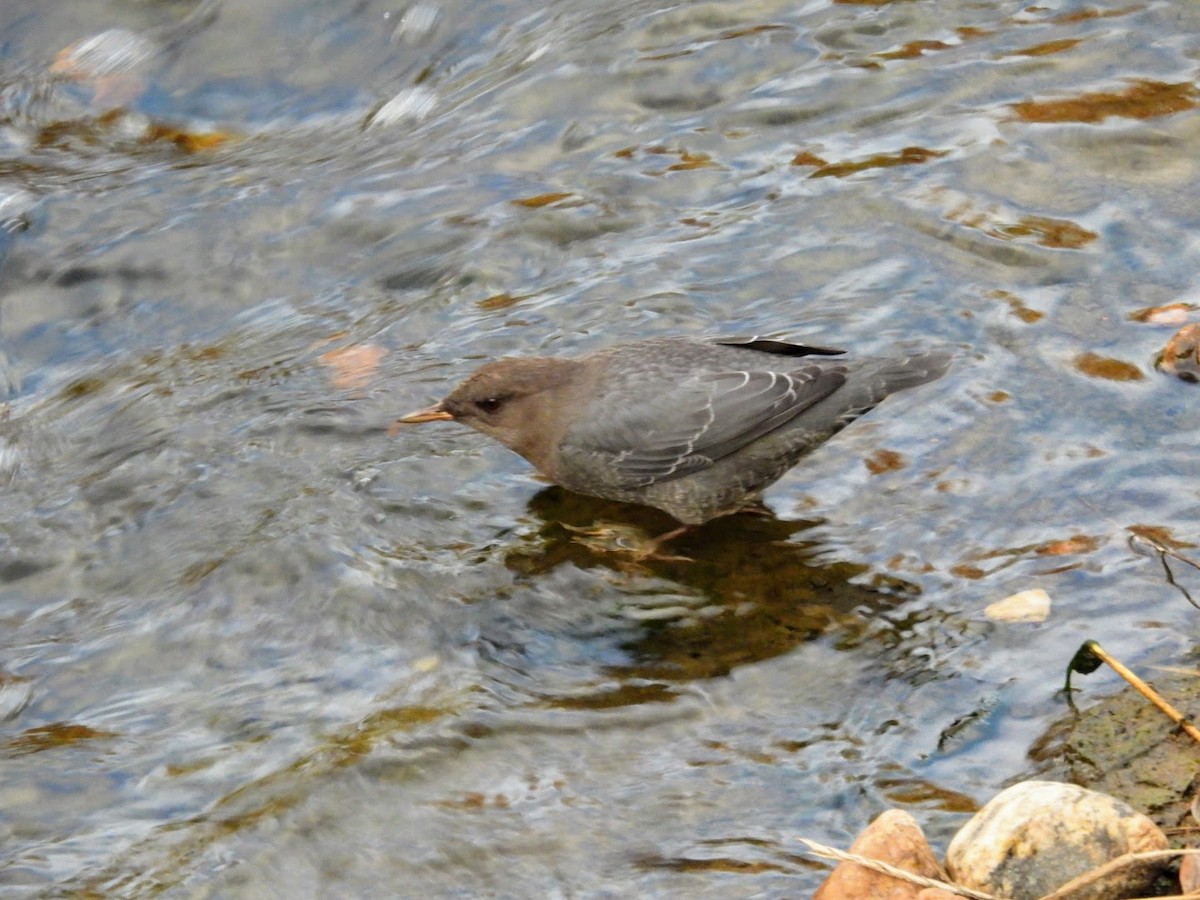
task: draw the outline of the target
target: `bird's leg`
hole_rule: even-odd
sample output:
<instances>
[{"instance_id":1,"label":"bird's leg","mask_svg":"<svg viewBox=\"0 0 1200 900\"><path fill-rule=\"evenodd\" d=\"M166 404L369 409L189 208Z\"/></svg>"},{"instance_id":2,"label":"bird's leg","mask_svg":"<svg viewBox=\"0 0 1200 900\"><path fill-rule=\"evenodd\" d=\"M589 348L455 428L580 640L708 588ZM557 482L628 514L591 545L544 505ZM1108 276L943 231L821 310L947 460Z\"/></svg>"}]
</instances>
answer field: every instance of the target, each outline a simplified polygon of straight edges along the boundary
<instances>
[{"instance_id":1,"label":"bird's leg","mask_svg":"<svg viewBox=\"0 0 1200 900\"><path fill-rule=\"evenodd\" d=\"M672 561L691 562L691 558L661 553L661 545L682 535L693 527L686 525L672 530L655 538L648 538L643 530L632 526L612 524L583 528L562 523L562 527L576 536L576 540L589 550L599 553L618 553L628 555L636 562L655 561Z\"/></svg>"},{"instance_id":2,"label":"bird's leg","mask_svg":"<svg viewBox=\"0 0 1200 900\"><path fill-rule=\"evenodd\" d=\"M651 543L657 546L680 537L694 529L697 526L685 524L662 534L653 539Z\"/></svg>"},{"instance_id":3,"label":"bird's leg","mask_svg":"<svg viewBox=\"0 0 1200 900\"><path fill-rule=\"evenodd\" d=\"M636 562L656 561L671 562L695 562L692 558L686 556L669 554L662 552L662 545L692 530L695 526L685 525L643 542L642 548L634 551L634 558Z\"/></svg>"}]
</instances>

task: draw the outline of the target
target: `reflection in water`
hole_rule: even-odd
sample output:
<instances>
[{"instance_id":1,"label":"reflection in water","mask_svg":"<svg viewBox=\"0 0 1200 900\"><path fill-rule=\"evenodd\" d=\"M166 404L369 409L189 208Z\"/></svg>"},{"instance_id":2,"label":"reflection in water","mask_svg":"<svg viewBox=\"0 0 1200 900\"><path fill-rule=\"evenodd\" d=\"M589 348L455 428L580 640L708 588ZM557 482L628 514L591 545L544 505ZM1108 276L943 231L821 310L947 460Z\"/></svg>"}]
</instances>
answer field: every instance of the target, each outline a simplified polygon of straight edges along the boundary
<instances>
[{"instance_id":1,"label":"reflection in water","mask_svg":"<svg viewBox=\"0 0 1200 900\"><path fill-rule=\"evenodd\" d=\"M645 562L644 567L672 585L671 598L679 592L694 599L692 608L669 607L660 622L649 616L636 635L622 644L629 661L604 667L613 678L639 682L614 689L638 703L662 687L649 688L640 681L683 681L726 676L734 667L770 659L837 628L841 639L853 642L864 626L863 617L896 604L898 598L851 583L867 570L859 564L818 561L814 544L795 539L817 523L809 521L783 521L771 515L740 514L715 520L678 540L677 548L688 560ZM578 540L570 528L593 527L620 519L652 533L673 521L664 514L647 508L599 501L553 487L537 493L528 506L542 523L532 541L537 549L522 548L506 554L507 566L530 576L567 563L582 567L604 566L618 572L627 570L621 551L594 551ZM615 704L610 692L593 698L597 707ZM897 582L891 587L917 594L918 587ZM578 697L570 698L572 706L582 705Z\"/></svg>"}]
</instances>

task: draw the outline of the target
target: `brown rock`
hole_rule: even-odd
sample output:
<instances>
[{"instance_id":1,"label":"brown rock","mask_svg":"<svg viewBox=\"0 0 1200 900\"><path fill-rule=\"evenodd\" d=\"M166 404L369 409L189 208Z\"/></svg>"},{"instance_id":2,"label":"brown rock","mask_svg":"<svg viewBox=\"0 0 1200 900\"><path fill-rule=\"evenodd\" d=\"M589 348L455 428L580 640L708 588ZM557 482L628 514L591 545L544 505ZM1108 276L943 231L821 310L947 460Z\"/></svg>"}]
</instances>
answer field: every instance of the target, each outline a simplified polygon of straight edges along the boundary
<instances>
[{"instance_id":1,"label":"brown rock","mask_svg":"<svg viewBox=\"0 0 1200 900\"><path fill-rule=\"evenodd\" d=\"M885 862L916 875L945 880L945 876L915 819L909 813L892 808L879 816L857 837L849 852ZM921 886L864 867L854 862L841 862L816 891L812 900L861 900L868 897L874 900L914 900L924 891Z\"/></svg>"}]
</instances>

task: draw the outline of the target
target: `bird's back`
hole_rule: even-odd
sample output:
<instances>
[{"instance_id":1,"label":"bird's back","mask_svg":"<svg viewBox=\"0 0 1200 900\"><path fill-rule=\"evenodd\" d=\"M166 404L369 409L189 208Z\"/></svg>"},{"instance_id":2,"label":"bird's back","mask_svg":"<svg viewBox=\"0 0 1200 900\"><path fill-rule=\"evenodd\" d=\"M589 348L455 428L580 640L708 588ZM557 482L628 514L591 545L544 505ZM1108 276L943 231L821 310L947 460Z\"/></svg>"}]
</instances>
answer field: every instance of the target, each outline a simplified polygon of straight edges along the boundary
<instances>
[{"instance_id":1,"label":"bird's back","mask_svg":"<svg viewBox=\"0 0 1200 900\"><path fill-rule=\"evenodd\" d=\"M951 356L942 350L860 360L839 358L834 351L781 342L732 339L733 343L679 339L654 339L607 349L587 357L594 372L587 393L585 415L561 442L571 473L564 486L586 493L659 507L685 523L702 522L745 506L807 453L894 392L934 380L946 372Z\"/></svg>"}]
</instances>

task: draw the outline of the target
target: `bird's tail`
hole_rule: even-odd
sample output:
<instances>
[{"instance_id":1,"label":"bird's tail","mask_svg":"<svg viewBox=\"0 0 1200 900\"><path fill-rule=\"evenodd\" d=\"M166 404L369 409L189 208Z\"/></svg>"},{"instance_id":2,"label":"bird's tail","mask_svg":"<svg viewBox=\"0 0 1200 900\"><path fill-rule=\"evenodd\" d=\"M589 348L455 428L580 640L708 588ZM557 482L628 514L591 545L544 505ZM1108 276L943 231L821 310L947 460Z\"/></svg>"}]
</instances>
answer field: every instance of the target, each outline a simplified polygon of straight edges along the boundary
<instances>
[{"instance_id":1,"label":"bird's tail","mask_svg":"<svg viewBox=\"0 0 1200 900\"><path fill-rule=\"evenodd\" d=\"M868 365L861 370L865 378L865 384L878 402L889 394L939 379L948 371L954 355L947 350L917 351L909 355L879 360L874 366Z\"/></svg>"},{"instance_id":2,"label":"bird's tail","mask_svg":"<svg viewBox=\"0 0 1200 900\"><path fill-rule=\"evenodd\" d=\"M839 407L831 430L837 431L870 410L890 394L939 379L947 372L953 359L953 354L947 350L916 351L908 355L879 359L850 372L844 387L833 395Z\"/></svg>"}]
</instances>

